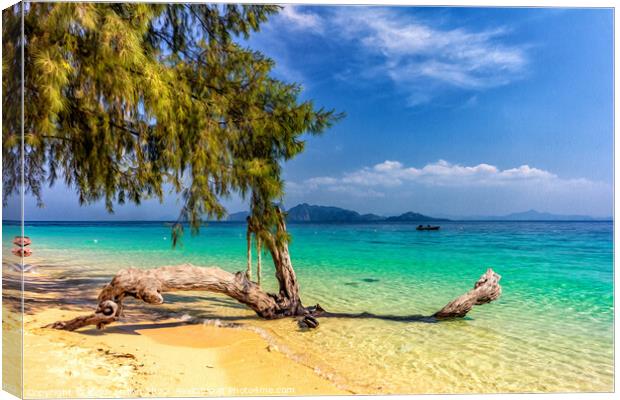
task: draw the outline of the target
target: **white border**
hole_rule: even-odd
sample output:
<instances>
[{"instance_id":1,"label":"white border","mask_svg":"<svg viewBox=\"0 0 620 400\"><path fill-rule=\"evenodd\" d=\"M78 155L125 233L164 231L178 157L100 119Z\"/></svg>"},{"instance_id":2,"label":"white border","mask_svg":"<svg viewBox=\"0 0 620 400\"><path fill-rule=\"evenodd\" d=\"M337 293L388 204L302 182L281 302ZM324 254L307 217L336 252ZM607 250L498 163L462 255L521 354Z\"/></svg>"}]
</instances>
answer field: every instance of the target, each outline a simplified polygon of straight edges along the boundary
<instances>
[{"instance_id":1,"label":"white border","mask_svg":"<svg viewBox=\"0 0 620 400\"><path fill-rule=\"evenodd\" d=\"M522 7L581 7L588 8L595 7L616 8L620 2L596 0L584 1L551 0L525 1L472 0L468 1L448 0L431 0L421 1L399 0L378 1L366 0L334 0L290 1L240 0L236 3L262 3L331 5L335 4L348 5L399 5L403 6L416 5L439 6ZM486 399L490 400L509 399L519 400L524 399L548 399L553 400L576 399L613 399L613 394L574 393L576 394L535 394L443 395L389 395L374 396L373 398L389 400L420 399L448 399L452 400L467 399ZM618 65L618 31L614 28L614 65ZM307 396L306 399L328 400L335 400L353 396ZM620 86L617 77L617 72L614 68L614 102ZM616 188L619 166L614 155L614 186ZM619 154L620 148L620 143L616 140L615 123L614 126L614 154ZM17 2L14 0L0 0L2 10ZM0 390L0 400L11 399L16 399L16 397ZM620 242L620 237L616 234L614 218L614 249L617 249ZM618 284L618 276L615 272L616 255L614 250L614 291ZM614 195L614 217L620 201L618 197ZM614 295L614 314L617 315L618 305L618 299ZM614 107L616 117L620 109L616 101ZM206 1L186 0L181 2L205 3ZM618 330L614 329L615 344L618 340ZM148 2L172 2L164 0L151 0ZM266 399L258 397L246 397L245 399ZM214 0L209 3L224 2L220 0ZM177 398L160 398L164 399L179 399ZM3 352L0 347L0 357ZM129 0L126 2L136 2L133 0ZM0 221L2 212L0 207ZM614 382L617 386L617 378ZM2 334L0 329L0 340Z\"/></svg>"}]
</instances>

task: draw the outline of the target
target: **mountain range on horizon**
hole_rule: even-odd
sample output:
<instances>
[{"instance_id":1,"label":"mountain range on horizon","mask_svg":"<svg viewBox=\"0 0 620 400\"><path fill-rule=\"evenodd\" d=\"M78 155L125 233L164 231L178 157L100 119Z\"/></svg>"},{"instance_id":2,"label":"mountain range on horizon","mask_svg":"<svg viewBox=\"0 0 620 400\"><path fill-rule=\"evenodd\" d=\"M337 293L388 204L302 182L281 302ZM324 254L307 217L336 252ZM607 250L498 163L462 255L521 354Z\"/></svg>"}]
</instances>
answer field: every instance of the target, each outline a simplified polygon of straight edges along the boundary
<instances>
[{"instance_id":1,"label":"mountain range on horizon","mask_svg":"<svg viewBox=\"0 0 620 400\"><path fill-rule=\"evenodd\" d=\"M366 214L361 214L355 211L339 208L340 207L312 205L305 203L301 203L287 210L287 222L319 222L340 223L363 222L402 222L417 221L421 222L440 221L448 221L448 219L442 218L436 218L413 212L408 212L395 216L382 216L370 213ZM249 214L247 211L244 211L230 214L227 219L229 221L244 221Z\"/></svg>"},{"instance_id":2,"label":"mountain range on horizon","mask_svg":"<svg viewBox=\"0 0 620 400\"><path fill-rule=\"evenodd\" d=\"M467 220L512 221L591 221L612 220L612 217L600 218L584 215L568 215L554 214L546 212L541 212L531 209L523 212L517 212L499 216L475 216L461 217L458 219Z\"/></svg>"},{"instance_id":3,"label":"mountain range on horizon","mask_svg":"<svg viewBox=\"0 0 620 400\"><path fill-rule=\"evenodd\" d=\"M531 210L496 216L442 216L434 217L411 211L395 216L383 216L371 213L361 214L355 211L333 206L312 205L305 203L301 203L287 210L287 222L328 222L332 223L365 222L436 222L456 220L467 221L589 221L612 220L612 218L597 218L581 215L561 215ZM248 214L247 210L230 214L226 220L230 221L245 221Z\"/></svg>"},{"instance_id":4,"label":"mountain range on horizon","mask_svg":"<svg viewBox=\"0 0 620 400\"><path fill-rule=\"evenodd\" d=\"M286 211L288 222L297 223L309 222L326 223L343 223L422 222L463 221L594 221L613 221L613 216L605 217L595 217L584 215L563 215L537 211L532 209L527 211L493 216L464 216L445 214L436 214L432 216L410 211L394 216L384 216L371 213L361 214L355 211L338 207L313 205L303 203L295 206ZM115 219L107 218L103 220L77 220L40 219L26 220L28 222L117 222L156 221L171 221L165 218L147 219ZM249 214L246 210L229 214L223 221L244 222ZM19 219L3 218L3 222L19 222Z\"/></svg>"}]
</instances>

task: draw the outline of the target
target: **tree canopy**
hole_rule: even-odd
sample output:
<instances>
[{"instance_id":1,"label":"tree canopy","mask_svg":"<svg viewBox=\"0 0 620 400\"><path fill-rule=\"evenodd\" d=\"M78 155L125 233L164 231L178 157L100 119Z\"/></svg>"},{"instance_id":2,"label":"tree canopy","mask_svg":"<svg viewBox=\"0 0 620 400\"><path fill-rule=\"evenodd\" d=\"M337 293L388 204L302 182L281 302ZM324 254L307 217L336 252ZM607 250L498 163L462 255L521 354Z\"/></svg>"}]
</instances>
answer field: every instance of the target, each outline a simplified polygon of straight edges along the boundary
<instances>
[{"instance_id":1,"label":"tree canopy","mask_svg":"<svg viewBox=\"0 0 620 400\"><path fill-rule=\"evenodd\" d=\"M28 3L24 13L24 43L20 39L20 9L16 6L3 12L3 170L4 200L19 189L20 125L19 86L21 47L25 42L24 72L25 190L41 201L42 185L51 184L60 179L76 190L81 204L102 200L112 213L115 203L140 202L147 198L163 199L166 189L183 196L184 203L179 216L197 230L203 218L221 218L226 212L220 201L235 192L250 200L252 217L258 225L272 226L275 222L273 203L283 196L282 163L304 150L303 133L320 134L342 115L333 111L315 107L312 101L300 101L300 85L275 79L271 74L275 63L263 54L240 45L238 38L246 38L280 8L269 5L134 4L112 3Z\"/></svg>"}]
</instances>

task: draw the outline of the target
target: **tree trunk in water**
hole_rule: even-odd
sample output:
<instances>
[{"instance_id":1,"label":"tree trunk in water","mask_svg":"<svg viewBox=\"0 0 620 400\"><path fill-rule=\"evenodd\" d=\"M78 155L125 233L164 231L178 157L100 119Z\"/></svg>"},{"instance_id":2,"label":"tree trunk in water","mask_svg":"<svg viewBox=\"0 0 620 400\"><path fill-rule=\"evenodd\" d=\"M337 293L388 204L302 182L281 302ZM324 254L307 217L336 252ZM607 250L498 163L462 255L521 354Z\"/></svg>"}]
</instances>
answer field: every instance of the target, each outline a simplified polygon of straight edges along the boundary
<instances>
[{"instance_id":1,"label":"tree trunk in water","mask_svg":"<svg viewBox=\"0 0 620 400\"><path fill-rule=\"evenodd\" d=\"M122 316L124 298L133 297L151 304L162 304L164 300L161 294L172 291L208 291L225 294L248 306L262 318L273 319L290 316L319 316L333 313L326 312L318 305L308 308L302 306L298 296L293 296L285 301L281 292L277 295L264 292L256 283L249 281L243 271L233 274L218 268L201 268L188 264L183 265L164 267L148 270L128 269L119 271L109 284L104 287L98 297L99 305L93 314L78 317L68 321L59 321L47 326L57 329L73 330L89 325L95 325L100 329L106 325L116 321ZM489 268L476 283L473 289L449 303L439 311L428 318L442 319L464 317L474 306L488 303L497 299L501 293L499 282L501 277ZM336 314L332 316L362 318L366 313L358 314ZM292 284L288 289L295 289L296 285Z\"/></svg>"},{"instance_id":2,"label":"tree trunk in water","mask_svg":"<svg viewBox=\"0 0 620 400\"><path fill-rule=\"evenodd\" d=\"M276 237L268 235L266 245L271 254L275 268L276 277L279 283L279 292L276 299L283 313L283 316L302 315L307 313L301 302L299 294L299 288L294 270L292 265L287 242L283 240L278 240L277 234ZM278 220L277 232L281 234L286 233L286 227L284 215L277 208Z\"/></svg>"},{"instance_id":3,"label":"tree trunk in water","mask_svg":"<svg viewBox=\"0 0 620 400\"><path fill-rule=\"evenodd\" d=\"M98 307L93 314L78 317L68 321L59 321L47 326L58 329L73 330L89 325L95 325L100 329L106 325L116 321L123 315L123 298L133 297L151 304L161 304L164 300L161 293L176 291L207 291L225 294L250 307L259 316L266 319L272 319L295 316L303 316L311 321L314 328L319 324L311 316L320 316L324 310L318 305L308 308L303 307L299 294L299 288L286 241L277 239L282 236L269 234L262 237L272 256L280 291L276 294L266 292L248 278L248 273L238 272L234 274L218 268L200 268L189 264L156 268L151 270L126 269L118 272L109 284L104 287L98 297ZM488 269L486 273L479 279L472 290L454 300L432 316L437 319L463 317L475 305L491 302L500 296L499 275ZM276 231L282 234L286 232L286 228L283 215L278 211L280 218ZM252 248L248 245L249 255Z\"/></svg>"},{"instance_id":4,"label":"tree trunk in water","mask_svg":"<svg viewBox=\"0 0 620 400\"><path fill-rule=\"evenodd\" d=\"M261 262L262 254L261 256L262 247L261 240L259 236L256 237L257 253L257 282L260 287L261 283L262 275L261 266Z\"/></svg>"},{"instance_id":5,"label":"tree trunk in water","mask_svg":"<svg viewBox=\"0 0 620 400\"><path fill-rule=\"evenodd\" d=\"M247 264L246 275L248 280L252 280L252 262L251 241L251 231L248 222L248 227L246 232L247 250Z\"/></svg>"},{"instance_id":6,"label":"tree trunk in water","mask_svg":"<svg viewBox=\"0 0 620 400\"><path fill-rule=\"evenodd\" d=\"M99 328L117 320L123 313L122 300L128 296L153 304L163 304L161 293L173 291L209 291L225 294L248 306L261 317L267 319L306 315L312 312L304 308L299 296L299 289L286 241L278 241L274 235L266 235L268 248L272 255L279 285L279 294L273 294L265 292L247 276L251 274L251 232L249 228L246 238L248 242L248 269L245 274L241 272L233 274L218 268L200 268L189 264L177 266L164 267L148 270L127 269L119 271L109 284L101 292L98 297L99 305L94 314L76 318L70 321L59 321L49 326L59 329L73 330L86 325L95 325ZM279 222L276 231L283 235L286 231L284 217L278 208Z\"/></svg>"},{"instance_id":7,"label":"tree trunk in water","mask_svg":"<svg viewBox=\"0 0 620 400\"><path fill-rule=\"evenodd\" d=\"M501 296L501 287L498 282L502 277L490 268L480 278L475 284L473 289L455 299L433 315L434 317L438 319L463 317L472 309L474 305L480 305L492 302Z\"/></svg>"}]
</instances>

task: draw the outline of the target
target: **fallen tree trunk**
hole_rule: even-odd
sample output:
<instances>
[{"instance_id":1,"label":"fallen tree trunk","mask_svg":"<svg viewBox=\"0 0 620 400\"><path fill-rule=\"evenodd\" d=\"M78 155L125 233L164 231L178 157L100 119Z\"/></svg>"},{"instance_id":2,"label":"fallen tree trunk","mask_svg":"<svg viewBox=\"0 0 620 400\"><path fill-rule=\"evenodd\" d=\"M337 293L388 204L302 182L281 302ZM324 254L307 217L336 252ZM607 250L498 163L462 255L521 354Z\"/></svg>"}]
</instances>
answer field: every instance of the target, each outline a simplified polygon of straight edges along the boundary
<instances>
[{"instance_id":1,"label":"fallen tree trunk","mask_svg":"<svg viewBox=\"0 0 620 400\"><path fill-rule=\"evenodd\" d=\"M253 227L248 218L248 234L246 239L251 239L251 232L257 233L257 243L264 244L271 254L279 287L278 294L264 292L259 285L251 281L251 260L248 258L248 270L244 272L231 273L218 268L200 268L189 264L156 268L151 270L127 269L119 271L108 285L103 288L98 297L98 307L94 313L67 321L59 321L47 326L58 329L73 330L89 325L95 325L100 329L106 325L116 321L123 315L123 300L129 296L153 304L160 304L164 301L162 293L174 291L207 291L225 294L250 307L259 316L266 319L273 319L287 317L303 317L302 325L313 328L319 325L314 316L326 315L325 311L318 305L306 308L301 302L299 287L291 260L286 237L285 217L277 206L275 210L277 220L274 232ZM501 290L499 283L500 276L489 269L477 282L473 290L454 300L434 315L429 317L438 319L464 316L474 305L487 303L499 297ZM251 255L251 241L248 240L248 257Z\"/></svg>"},{"instance_id":2,"label":"fallen tree trunk","mask_svg":"<svg viewBox=\"0 0 620 400\"><path fill-rule=\"evenodd\" d=\"M306 309L302 304L299 294L299 289L286 241L277 239L285 234L286 226L282 212L276 207L275 211L278 220L275 233L268 231L261 231L261 236L272 256L280 291L276 294L266 293L255 283L249 280L248 271L234 274L217 268L200 268L189 264L148 270L129 269L119 271L109 284L98 295L99 307L93 314L68 321L59 321L49 326L57 329L74 330L87 325L95 325L101 329L106 325L117 320L123 315L123 298L133 297L151 304L160 304L164 302L161 293L172 291L208 291L225 294L250 307L261 317L267 319L307 315L317 307ZM247 231L251 233L253 228L249 226ZM251 251L250 242L248 242L248 251ZM112 310L111 303L115 305Z\"/></svg>"},{"instance_id":3,"label":"fallen tree trunk","mask_svg":"<svg viewBox=\"0 0 620 400\"><path fill-rule=\"evenodd\" d=\"M96 325L100 328L105 325L115 321L122 316L123 308L123 300L127 297L132 297L150 304L162 304L164 301L162 293L173 291L207 291L225 294L248 306L263 318L272 319L277 317L278 305L274 296L262 291L258 285L250 281L245 273L241 272L234 274L218 268L202 268L187 264L182 265L162 267L150 270L128 269L122 270L117 273L109 284L105 286L98 296L99 307L94 314L65 322L57 322L51 326L58 329L74 330L82 326L91 325Z\"/></svg>"},{"instance_id":4,"label":"fallen tree trunk","mask_svg":"<svg viewBox=\"0 0 620 400\"><path fill-rule=\"evenodd\" d=\"M162 293L173 291L207 291L225 294L248 306L264 319L272 319L290 316L306 317L311 316L332 315L318 306L307 308L302 306L297 292L287 294L291 297L266 293L255 283L248 280L245 272L230 273L218 268L201 268L188 264L183 265L164 267L148 270L128 269L119 271L109 284L104 287L98 297L99 305L95 313L70 320L53 323L49 327L71 331L87 325L95 325L99 328L116 321L122 316L124 298L133 297L151 304L160 304L164 301ZM497 299L501 293L499 282L501 277L489 268L475 284L474 289L455 299L429 318L439 319L461 317L465 316L473 306L488 303ZM281 292L291 288L297 289L296 282L288 286L283 285ZM288 253L277 256L287 258ZM295 279L289 275L286 279ZM290 299L297 299L296 303Z\"/></svg>"},{"instance_id":5,"label":"fallen tree trunk","mask_svg":"<svg viewBox=\"0 0 620 400\"><path fill-rule=\"evenodd\" d=\"M490 268L480 278L475 284L473 289L450 302L439 311L432 316L439 319L463 317L472 309L474 305L480 305L492 302L501 296L501 287L498 282L502 277Z\"/></svg>"}]
</instances>

